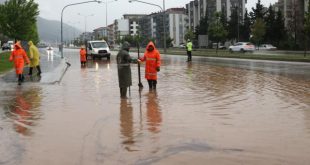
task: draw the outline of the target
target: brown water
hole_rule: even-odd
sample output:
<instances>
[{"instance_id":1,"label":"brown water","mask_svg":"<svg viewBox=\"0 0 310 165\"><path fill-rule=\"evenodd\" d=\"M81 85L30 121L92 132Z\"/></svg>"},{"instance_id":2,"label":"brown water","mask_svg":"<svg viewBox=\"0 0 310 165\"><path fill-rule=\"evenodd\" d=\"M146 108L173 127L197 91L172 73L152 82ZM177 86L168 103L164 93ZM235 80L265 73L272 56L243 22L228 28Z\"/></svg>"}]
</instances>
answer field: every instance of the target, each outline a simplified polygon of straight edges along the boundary
<instances>
[{"instance_id":1,"label":"brown water","mask_svg":"<svg viewBox=\"0 0 310 165\"><path fill-rule=\"evenodd\" d=\"M157 92L149 92L146 81L142 78L142 82L145 87L140 94L137 84L137 67L132 64L133 82L129 99L125 100L120 99L119 94L116 64L113 58L110 63L104 60L95 62L90 61L85 68L80 68L77 54L67 54L72 65L60 84L52 85L36 83L25 84L21 87L16 87L15 83L1 83L0 90L0 165L20 164L24 165L61 164L72 165L109 164L135 164L139 165L158 164L205 164L228 165L252 164L257 165L267 164L280 165L309 165L310 158L310 64L299 64L219 60L215 59L195 58L191 64L184 62L186 58L177 56L168 56L163 58L163 65L159 74L158 87Z\"/></svg>"}]
</instances>

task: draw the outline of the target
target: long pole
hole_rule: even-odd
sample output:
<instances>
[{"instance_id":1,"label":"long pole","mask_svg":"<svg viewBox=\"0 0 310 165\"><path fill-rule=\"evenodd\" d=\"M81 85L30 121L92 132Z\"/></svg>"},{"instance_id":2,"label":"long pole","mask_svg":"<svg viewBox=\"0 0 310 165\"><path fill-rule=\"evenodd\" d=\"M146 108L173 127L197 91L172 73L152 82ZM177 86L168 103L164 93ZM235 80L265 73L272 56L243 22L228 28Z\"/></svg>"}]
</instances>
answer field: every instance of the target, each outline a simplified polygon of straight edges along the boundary
<instances>
[{"instance_id":1,"label":"long pole","mask_svg":"<svg viewBox=\"0 0 310 165\"><path fill-rule=\"evenodd\" d=\"M166 48L167 50L166 39L166 28L165 13L165 0L163 0L163 21L164 35L164 53L168 52L167 51Z\"/></svg>"},{"instance_id":2,"label":"long pole","mask_svg":"<svg viewBox=\"0 0 310 165\"><path fill-rule=\"evenodd\" d=\"M66 8L70 6L82 4L94 2L100 3L101 1L94 0L92 1L88 1L77 3L69 4L63 7L61 14L61 42L60 46L61 58L64 58L63 51L63 13Z\"/></svg>"},{"instance_id":3,"label":"long pole","mask_svg":"<svg viewBox=\"0 0 310 165\"><path fill-rule=\"evenodd\" d=\"M138 61L138 74L139 82L138 87L139 85L139 89L140 91L143 87L143 84L141 82L141 73L140 68L140 64ZM138 54L138 60L140 57L140 45L138 40L137 44Z\"/></svg>"}]
</instances>

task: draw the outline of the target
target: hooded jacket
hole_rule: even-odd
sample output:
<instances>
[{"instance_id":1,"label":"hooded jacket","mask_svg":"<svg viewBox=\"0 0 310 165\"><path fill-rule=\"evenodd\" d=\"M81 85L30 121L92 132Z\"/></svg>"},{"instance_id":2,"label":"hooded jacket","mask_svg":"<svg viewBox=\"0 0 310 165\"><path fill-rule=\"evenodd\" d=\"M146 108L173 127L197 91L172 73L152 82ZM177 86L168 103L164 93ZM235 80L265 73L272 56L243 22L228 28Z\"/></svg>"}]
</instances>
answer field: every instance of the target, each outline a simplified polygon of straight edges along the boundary
<instances>
[{"instance_id":1,"label":"hooded jacket","mask_svg":"<svg viewBox=\"0 0 310 165\"><path fill-rule=\"evenodd\" d=\"M29 47L30 59L30 67L35 67L39 65L40 63L40 54L38 48L34 45L32 41L29 41L28 43Z\"/></svg>"},{"instance_id":2,"label":"hooded jacket","mask_svg":"<svg viewBox=\"0 0 310 165\"><path fill-rule=\"evenodd\" d=\"M87 58L86 55L87 54L85 49L83 46L80 50L80 61L82 62L86 62L87 61L86 58Z\"/></svg>"},{"instance_id":3,"label":"hooded jacket","mask_svg":"<svg viewBox=\"0 0 310 165\"><path fill-rule=\"evenodd\" d=\"M22 74L23 72L23 71L25 60L28 65L30 63L29 58L28 58L26 53L22 47L18 43L14 45L14 49L11 54L9 60L14 62L15 70L16 70L16 74Z\"/></svg>"},{"instance_id":4,"label":"hooded jacket","mask_svg":"<svg viewBox=\"0 0 310 165\"><path fill-rule=\"evenodd\" d=\"M116 58L117 60L118 71L119 85L120 88L128 87L132 85L131 70L130 64L132 60L129 54L129 50L130 46L128 42L124 42L126 43L123 43L122 48L118 53Z\"/></svg>"},{"instance_id":5,"label":"hooded jacket","mask_svg":"<svg viewBox=\"0 0 310 165\"><path fill-rule=\"evenodd\" d=\"M146 50L143 57L139 60L144 61L146 61L145 68L145 78L148 80L157 80L157 72L156 68L160 67L161 63L160 58L160 54L158 50L156 48L153 42L149 42L149 43L146 48ZM150 46L154 48L154 50L150 51L148 50Z\"/></svg>"}]
</instances>

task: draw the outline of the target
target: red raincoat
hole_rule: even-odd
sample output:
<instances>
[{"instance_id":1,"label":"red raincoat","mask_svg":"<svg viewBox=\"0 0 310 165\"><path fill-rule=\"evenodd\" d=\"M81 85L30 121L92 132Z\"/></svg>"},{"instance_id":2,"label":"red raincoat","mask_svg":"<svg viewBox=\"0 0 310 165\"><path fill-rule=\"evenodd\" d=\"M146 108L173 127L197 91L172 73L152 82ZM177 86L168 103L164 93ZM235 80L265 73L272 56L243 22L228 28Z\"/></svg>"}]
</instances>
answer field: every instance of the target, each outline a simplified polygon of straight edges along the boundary
<instances>
[{"instance_id":1,"label":"red raincoat","mask_svg":"<svg viewBox=\"0 0 310 165\"><path fill-rule=\"evenodd\" d=\"M144 61L146 61L145 68L145 78L148 80L157 80L157 71L156 69L158 66L159 68L161 63L160 58L160 54L158 50L156 48L153 42L149 42L149 43L146 48L146 52L144 53L144 57L139 60ZM151 45L154 49L153 51L148 51L148 49Z\"/></svg>"},{"instance_id":2,"label":"red raincoat","mask_svg":"<svg viewBox=\"0 0 310 165\"><path fill-rule=\"evenodd\" d=\"M86 62L86 50L83 48L81 48L80 51L80 61L82 62Z\"/></svg>"},{"instance_id":3,"label":"red raincoat","mask_svg":"<svg viewBox=\"0 0 310 165\"><path fill-rule=\"evenodd\" d=\"M9 60L12 61L14 61L15 71L16 69L16 74L22 74L23 72L25 60L28 65L30 63L29 58L28 58L26 53L22 47L18 44L15 44L14 46L14 50L12 52Z\"/></svg>"}]
</instances>

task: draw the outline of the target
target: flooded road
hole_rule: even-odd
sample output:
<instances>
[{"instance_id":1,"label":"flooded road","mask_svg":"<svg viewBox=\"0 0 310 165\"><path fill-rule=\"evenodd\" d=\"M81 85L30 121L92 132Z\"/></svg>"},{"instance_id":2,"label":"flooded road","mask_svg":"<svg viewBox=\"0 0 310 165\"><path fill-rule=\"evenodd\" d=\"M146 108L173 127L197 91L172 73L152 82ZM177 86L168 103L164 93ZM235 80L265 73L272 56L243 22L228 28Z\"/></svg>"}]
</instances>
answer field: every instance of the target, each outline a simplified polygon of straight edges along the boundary
<instances>
[{"instance_id":1,"label":"flooded road","mask_svg":"<svg viewBox=\"0 0 310 165\"><path fill-rule=\"evenodd\" d=\"M115 55L109 63L104 59L100 61L89 61L86 68L80 68L78 50L66 52L66 56L72 65L60 84L53 85L45 83L26 83L19 87L14 83L0 81L0 165L39 165L46 164L87 165L98 164L117 165L130 164L134 165L189 164L202 165L206 164L235 165L245 164L258 165L266 164L283 165L309 165L310 157L310 64L295 63L237 60L193 57L193 63L185 63L186 56L162 56L162 65L158 80L157 92L149 91L145 80L142 76L142 82L145 87L140 93L138 89L138 77L136 64L132 64L133 84L129 99L125 100L120 99Z\"/></svg>"}]
</instances>

